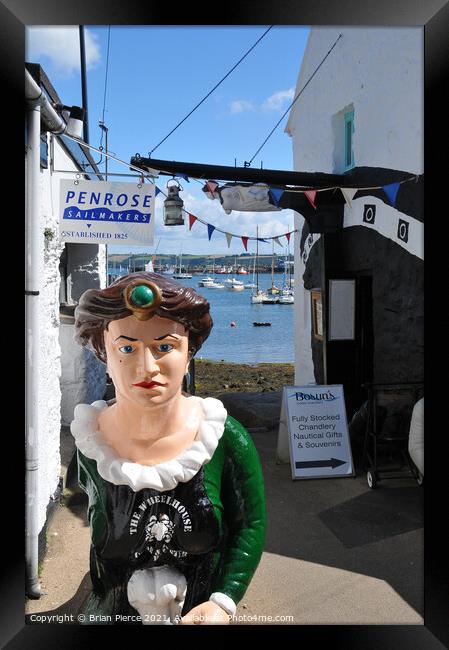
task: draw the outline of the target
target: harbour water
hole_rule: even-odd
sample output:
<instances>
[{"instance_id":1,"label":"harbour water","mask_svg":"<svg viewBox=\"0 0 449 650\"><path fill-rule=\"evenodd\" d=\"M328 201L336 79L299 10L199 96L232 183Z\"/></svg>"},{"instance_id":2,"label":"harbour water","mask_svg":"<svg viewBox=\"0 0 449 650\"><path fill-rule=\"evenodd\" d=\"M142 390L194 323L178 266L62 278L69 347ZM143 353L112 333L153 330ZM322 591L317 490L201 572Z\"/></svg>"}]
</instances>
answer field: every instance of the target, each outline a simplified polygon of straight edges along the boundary
<instances>
[{"instance_id":1,"label":"harbour water","mask_svg":"<svg viewBox=\"0 0 449 650\"><path fill-rule=\"evenodd\" d=\"M214 289L197 286L203 275L193 275L191 279L175 280L183 285L192 287L210 302L214 324L211 334L197 354L197 358L252 364L272 362L294 363L294 354L293 319L294 305L284 304L251 304L250 297L253 290L233 291L226 289ZM271 288L271 273L259 274L259 286L263 289ZM226 275L205 274L221 284L227 279ZM237 275L231 276L246 283L252 282L252 275ZM282 288L283 284L283 275L275 274L274 279L275 285ZM270 322L271 326L254 327L253 322ZM235 322L235 327L231 327L231 322Z\"/></svg>"}]
</instances>

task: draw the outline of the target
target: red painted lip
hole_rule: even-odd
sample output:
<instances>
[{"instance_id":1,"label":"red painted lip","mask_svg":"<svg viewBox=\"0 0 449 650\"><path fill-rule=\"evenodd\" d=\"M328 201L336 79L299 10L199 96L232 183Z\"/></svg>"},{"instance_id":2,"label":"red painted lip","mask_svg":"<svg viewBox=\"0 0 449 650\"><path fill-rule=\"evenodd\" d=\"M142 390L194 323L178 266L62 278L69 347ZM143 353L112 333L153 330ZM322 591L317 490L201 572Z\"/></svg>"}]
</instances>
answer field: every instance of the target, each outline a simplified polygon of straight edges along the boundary
<instances>
[{"instance_id":1,"label":"red painted lip","mask_svg":"<svg viewBox=\"0 0 449 650\"><path fill-rule=\"evenodd\" d=\"M158 386L163 386L165 385L155 381L150 381L152 382L140 382L132 385L135 386L149 389Z\"/></svg>"}]
</instances>

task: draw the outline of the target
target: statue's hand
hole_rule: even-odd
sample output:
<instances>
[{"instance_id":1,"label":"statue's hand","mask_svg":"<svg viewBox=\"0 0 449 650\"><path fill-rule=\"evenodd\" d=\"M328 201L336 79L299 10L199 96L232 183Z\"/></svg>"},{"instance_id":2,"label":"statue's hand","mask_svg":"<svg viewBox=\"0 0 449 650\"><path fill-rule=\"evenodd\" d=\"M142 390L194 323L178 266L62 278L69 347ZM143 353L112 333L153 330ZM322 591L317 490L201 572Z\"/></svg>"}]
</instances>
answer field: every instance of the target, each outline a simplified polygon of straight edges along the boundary
<instances>
[{"instance_id":1,"label":"statue's hand","mask_svg":"<svg viewBox=\"0 0 449 650\"><path fill-rule=\"evenodd\" d=\"M193 608L181 619L180 624L195 624L199 625L203 624L229 624L230 620L230 616L222 607L211 601L207 601Z\"/></svg>"}]
</instances>

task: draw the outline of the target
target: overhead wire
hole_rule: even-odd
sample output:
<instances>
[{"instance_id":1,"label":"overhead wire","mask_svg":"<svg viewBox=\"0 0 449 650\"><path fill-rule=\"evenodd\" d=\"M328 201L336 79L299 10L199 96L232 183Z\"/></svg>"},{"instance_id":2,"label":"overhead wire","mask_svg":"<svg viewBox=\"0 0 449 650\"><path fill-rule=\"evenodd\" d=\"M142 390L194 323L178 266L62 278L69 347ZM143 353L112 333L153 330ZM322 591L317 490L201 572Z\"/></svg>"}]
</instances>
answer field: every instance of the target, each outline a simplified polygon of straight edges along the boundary
<instances>
[{"instance_id":1,"label":"overhead wire","mask_svg":"<svg viewBox=\"0 0 449 650\"><path fill-rule=\"evenodd\" d=\"M143 169L133 165L105 152L105 156L138 172L141 178L145 177L155 184L155 177L149 173L145 173ZM93 146L76 137L66 134L66 137L88 148L98 152L99 150ZM412 175L412 176L397 183L401 186L404 183L413 181L418 182L420 175ZM261 238L252 236L247 237L248 240L255 240L259 239L272 240L285 235L286 233L275 236ZM241 238L242 236L234 233L230 233L214 226L214 230L234 237ZM371 187L366 187L352 188L360 191L375 189L381 189L385 186L373 186ZM342 188L335 186L331 186L327 188L320 188L316 189L317 192L334 190ZM308 190L302 189L294 189L290 186L287 191L303 193ZM208 223L195 215L191 215L198 221L204 225L209 225ZM158 187L157 191L167 198L167 194ZM193 214L184 208L181 209L187 216ZM300 231L295 229L289 232L290 234ZM179 175L173 174L172 177L184 177ZM200 182L202 181L193 177L188 177Z\"/></svg>"},{"instance_id":2,"label":"overhead wire","mask_svg":"<svg viewBox=\"0 0 449 650\"><path fill-rule=\"evenodd\" d=\"M151 157L151 154L177 130L181 124L187 120L190 116L221 84L238 66L248 55L266 35L273 27L275 25L271 25L239 60L226 74L196 105L165 137L154 147L149 152L149 157Z\"/></svg>"},{"instance_id":3,"label":"overhead wire","mask_svg":"<svg viewBox=\"0 0 449 650\"><path fill-rule=\"evenodd\" d=\"M106 71L105 76L104 93L103 102L102 119L103 124L104 122L105 113L106 97L107 87L108 77L109 61L110 41L110 37L111 27L109 24L108 29L108 39L107 48Z\"/></svg>"},{"instance_id":4,"label":"overhead wire","mask_svg":"<svg viewBox=\"0 0 449 650\"><path fill-rule=\"evenodd\" d=\"M306 83L293 100L274 127L268 135L262 144L255 153L249 161L248 165L251 165L252 162L264 146L281 122L285 116L290 110L317 72L327 58L330 54L342 36L341 32L340 34L330 49L315 70Z\"/></svg>"},{"instance_id":5,"label":"overhead wire","mask_svg":"<svg viewBox=\"0 0 449 650\"><path fill-rule=\"evenodd\" d=\"M108 31L107 52L106 65L105 76L104 91L103 100L102 119L99 123L104 125L105 111L106 101L107 83L108 79L109 59L110 41L110 37L111 27L112 26L108 25ZM100 160L95 163L97 165L101 164L103 160L103 142L104 130L100 126L101 134L99 148L101 155Z\"/></svg>"}]
</instances>

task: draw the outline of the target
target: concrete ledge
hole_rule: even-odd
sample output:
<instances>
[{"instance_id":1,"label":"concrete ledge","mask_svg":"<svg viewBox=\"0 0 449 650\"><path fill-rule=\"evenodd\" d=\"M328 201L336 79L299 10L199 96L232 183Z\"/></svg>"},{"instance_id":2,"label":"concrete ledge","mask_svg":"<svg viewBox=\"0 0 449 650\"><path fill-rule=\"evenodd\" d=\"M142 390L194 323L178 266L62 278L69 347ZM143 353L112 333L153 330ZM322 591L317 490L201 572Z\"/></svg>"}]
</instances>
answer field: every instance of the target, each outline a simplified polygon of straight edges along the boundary
<instances>
[{"instance_id":1,"label":"concrete ledge","mask_svg":"<svg viewBox=\"0 0 449 650\"><path fill-rule=\"evenodd\" d=\"M280 414L281 410L282 391L266 391L268 392L250 393L224 393L218 396L223 403L229 414L236 419L247 428L256 428L263 427L267 429L277 429L279 425Z\"/></svg>"}]
</instances>

